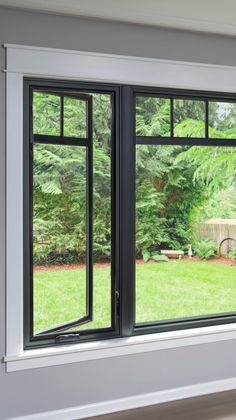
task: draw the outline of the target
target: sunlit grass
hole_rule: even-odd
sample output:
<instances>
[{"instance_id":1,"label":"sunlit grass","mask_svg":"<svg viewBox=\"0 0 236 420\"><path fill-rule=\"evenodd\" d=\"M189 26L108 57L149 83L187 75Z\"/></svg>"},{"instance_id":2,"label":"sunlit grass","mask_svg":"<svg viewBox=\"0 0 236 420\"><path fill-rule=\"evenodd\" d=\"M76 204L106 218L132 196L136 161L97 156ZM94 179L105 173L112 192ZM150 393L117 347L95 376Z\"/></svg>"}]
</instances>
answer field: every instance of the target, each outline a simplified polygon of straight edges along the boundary
<instances>
[{"instance_id":1,"label":"sunlit grass","mask_svg":"<svg viewBox=\"0 0 236 420\"><path fill-rule=\"evenodd\" d=\"M146 264L138 264L136 270L137 274L136 291L136 322L143 322L186 317L236 311L236 271L234 267L208 262L172 261L166 263ZM34 309L35 313L34 322L35 331L53 326L56 324L74 319L83 315L85 310L85 269L80 269L42 272L36 272L34 276ZM105 327L110 326L110 267L99 267L94 270L94 311L93 322L89 324L89 328Z\"/></svg>"},{"instance_id":2,"label":"sunlit grass","mask_svg":"<svg viewBox=\"0 0 236 420\"><path fill-rule=\"evenodd\" d=\"M221 264L216 264L209 262L173 261L172 262L157 264L149 264L137 266L137 276L136 295L137 299L136 316L136 322L143 322L203 315L235 311L236 309L236 267L228 266Z\"/></svg>"},{"instance_id":3,"label":"sunlit grass","mask_svg":"<svg viewBox=\"0 0 236 420\"><path fill-rule=\"evenodd\" d=\"M79 269L57 271L39 272L34 272L34 330L37 331L43 329L52 327L56 324L70 321L81 317L85 315L85 302L86 292L85 283L86 285L85 268L77 268ZM94 295L93 293L94 305L93 322L89 323L89 328L108 327L111 325L111 317L110 313L111 301L110 297L111 295L110 267L103 267L94 269ZM86 328L86 324L82 328Z\"/></svg>"}]
</instances>

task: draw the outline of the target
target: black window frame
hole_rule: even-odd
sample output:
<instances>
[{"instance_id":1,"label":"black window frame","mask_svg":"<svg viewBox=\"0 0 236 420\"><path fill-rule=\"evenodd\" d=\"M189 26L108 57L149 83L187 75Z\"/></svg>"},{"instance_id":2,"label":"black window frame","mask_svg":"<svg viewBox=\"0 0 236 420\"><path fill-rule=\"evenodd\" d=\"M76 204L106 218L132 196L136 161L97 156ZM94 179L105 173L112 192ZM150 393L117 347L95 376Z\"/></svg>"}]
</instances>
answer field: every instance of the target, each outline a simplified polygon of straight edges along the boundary
<instances>
[{"instance_id":1,"label":"black window frame","mask_svg":"<svg viewBox=\"0 0 236 420\"><path fill-rule=\"evenodd\" d=\"M236 147L236 139L217 139L209 138L208 127L208 101L215 101L236 103L236 93L227 93L139 86L88 82L70 82L62 80L53 80L24 78L24 85L24 236L25 240L24 255L24 348L41 347L59 345L67 343L106 339L200 327L230 323L236 322L236 312L223 314L218 314L140 324L135 324L135 190L135 181L136 173L135 154L136 144L157 145L183 145ZM29 204L32 187L32 172L29 145L29 139L32 132L32 122L30 116L30 92L31 88L46 89L54 89L58 88L66 91L75 90L85 94L94 93L111 93L113 110L112 133L112 169L111 173L112 181L112 327L108 328L80 331L79 334L66 333L66 337L58 340L53 337L32 337L32 328L32 286L30 282L32 266L31 258L29 250L32 246L31 223L32 217ZM171 130L170 137L142 136L136 136L135 114L136 110L136 96L151 96L171 99L171 117L173 121L173 99L192 99L205 101L206 119L205 138L181 138L173 136L173 122L171 124Z\"/></svg>"},{"instance_id":2,"label":"black window frame","mask_svg":"<svg viewBox=\"0 0 236 420\"><path fill-rule=\"evenodd\" d=\"M117 239L119 234L117 219L119 212L119 158L120 149L119 144L120 131L119 122L119 99L120 91L118 86L100 84L24 78L23 95L24 93L24 123L23 128L24 134L23 157L24 155L23 186L23 207L24 219L23 223L24 237L24 242L28 246L24 246L23 257L24 297L24 349L61 345L68 343L75 343L100 339L120 337L119 316L119 298L120 282L118 269L119 251L119 239ZM112 261L111 276L111 327L89 329L78 331L65 332L57 330L49 334L33 334L33 275L32 252L33 245L32 234L32 222L33 218L32 211L32 165L33 123L32 119L33 111L32 105L33 101L32 91L44 91L51 93L58 90L67 96L72 92L77 92L81 95L88 95L94 93L102 93L111 95L112 109L111 150L111 189L112 193L111 202L111 208L112 216L111 225L112 229L111 248L111 257ZM71 145L75 145L87 147L87 138L80 139L61 136L36 135L37 143L44 143ZM90 254L89 259L91 265L92 258ZM90 194L89 201L93 200ZM90 168L90 179L91 177L91 166ZM89 161L92 162L92 155ZM91 254L91 247L89 251ZM90 302L92 298L90 295Z\"/></svg>"},{"instance_id":3,"label":"black window frame","mask_svg":"<svg viewBox=\"0 0 236 420\"><path fill-rule=\"evenodd\" d=\"M171 99L171 111L170 115L171 123L170 137L150 136L136 136L136 124L134 119L134 145L177 145L182 146L186 145L197 146L217 146L236 147L236 139L209 138L209 102L223 102L236 103L236 93L227 93L206 91L179 89L144 87L139 87L135 86L131 88L134 100L134 116L135 114L135 96L158 97ZM173 105L174 99L198 100L205 102L205 138L200 137L196 138L190 137L175 137L173 128L174 124ZM139 323L134 322L133 333L135 335L170 331L201 327L225 324L236 322L236 311L225 313L204 315L171 320L167 320ZM135 271L133 274L133 296L135 296ZM135 178L136 168L134 162L133 175ZM135 204L132 207L134 213L135 211ZM135 320L135 306L133 310ZM134 219L136 214L133 214Z\"/></svg>"},{"instance_id":4,"label":"black window frame","mask_svg":"<svg viewBox=\"0 0 236 420\"><path fill-rule=\"evenodd\" d=\"M93 235L92 231L93 221L93 139L93 103L92 96L79 93L74 93L67 91L58 90L44 87L43 89L30 87L29 93L30 103L33 104L33 94L37 92L60 97L60 135L35 134L32 126L30 137L30 148L37 144L58 145L79 147L83 147L86 151L86 303L86 313L83 317L45 329L37 333L37 335L44 336L55 332L60 334L55 339L60 341L67 337L62 332L68 329L82 325L92 321L93 317ZM73 98L86 103L86 137L69 137L64 135L64 104L65 98ZM29 115L30 121L33 121L33 112L31 111ZM33 172L33 158L30 163L31 173ZM31 271L31 278L33 278L33 274ZM34 336L32 330L30 335ZM74 337L76 340L76 335L74 332ZM33 206L31 201L31 208Z\"/></svg>"}]
</instances>

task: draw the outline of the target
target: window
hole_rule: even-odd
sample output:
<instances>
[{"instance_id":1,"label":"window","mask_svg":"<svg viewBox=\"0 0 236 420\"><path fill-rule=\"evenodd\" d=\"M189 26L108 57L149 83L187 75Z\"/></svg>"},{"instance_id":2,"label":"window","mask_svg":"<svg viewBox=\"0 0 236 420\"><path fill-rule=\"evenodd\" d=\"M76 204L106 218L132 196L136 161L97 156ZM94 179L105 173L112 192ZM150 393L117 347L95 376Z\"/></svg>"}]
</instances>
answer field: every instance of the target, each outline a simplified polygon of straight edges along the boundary
<instances>
[{"instance_id":1,"label":"window","mask_svg":"<svg viewBox=\"0 0 236 420\"><path fill-rule=\"evenodd\" d=\"M25 79L24 148L24 252L24 332L25 348L108 338L236 321L236 289L234 285L236 250L236 186L235 179L236 157L235 146L236 138L235 105L233 95L212 93L87 83Z\"/></svg>"},{"instance_id":2,"label":"window","mask_svg":"<svg viewBox=\"0 0 236 420\"><path fill-rule=\"evenodd\" d=\"M78 252L78 261L86 263L83 271L81 285L78 272L73 273L71 281L73 285L63 283L58 274L51 281L49 272L44 280L37 280L37 272L33 271L33 330L36 335L50 334L56 331L62 331L85 324L92 321L92 280L93 276L91 258L91 254L93 246L91 233L92 229L92 196L93 192L92 175L92 97L68 92L41 92L33 91L33 181L33 262L51 258L56 260L59 252L61 260L70 261L73 257L74 252ZM77 230L79 250L71 243L73 236L69 233ZM50 292L50 283L55 281L52 296ZM73 298L80 295L82 300L73 303ZM67 296L71 287L73 287L73 296Z\"/></svg>"},{"instance_id":3,"label":"window","mask_svg":"<svg viewBox=\"0 0 236 420\"><path fill-rule=\"evenodd\" d=\"M135 91L136 103L136 237L135 326L134 330L138 333L149 331L183 328L233 320L236 309L236 290L231 287L235 279L236 223L236 181L235 177L236 157L234 146L236 137L235 112L235 104L232 99L214 99L203 93L174 92L154 94L148 90Z\"/></svg>"},{"instance_id":4,"label":"window","mask_svg":"<svg viewBox=\"0 0 236 420\"><path fill-rule=\"evenodd\" d=\"M25 346L63 343L105 336L115 336L118 332L116 304L118 297L118 288L115 276L114 218L115 182L112 172L115 166L114 159L115 152L114 121L114 91L81 91L78 87L74 88L65 84L48 84L25 81L25 98L29 106L26 112L25 151L25 215L26 221L25 235L28 245L25 251Z\"/></svg>"}]
</instances>

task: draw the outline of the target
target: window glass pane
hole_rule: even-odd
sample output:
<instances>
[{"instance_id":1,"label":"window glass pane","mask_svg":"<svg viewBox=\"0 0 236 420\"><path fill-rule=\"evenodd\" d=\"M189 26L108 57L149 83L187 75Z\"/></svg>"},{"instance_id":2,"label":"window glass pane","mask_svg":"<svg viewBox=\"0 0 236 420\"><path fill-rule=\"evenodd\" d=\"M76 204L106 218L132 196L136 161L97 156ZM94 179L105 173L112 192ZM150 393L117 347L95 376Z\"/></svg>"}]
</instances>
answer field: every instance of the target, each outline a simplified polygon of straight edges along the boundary
<instances>
[{"instance_id":1,"label":"window glass pane","mask_svg":"<svg viewBox=\"0 0 236 420\"><path fill-rule=\"evenodd\" d=\"M82 330L94 328L105 328L111 326L111 274L112 268L111 245L111 198L112 194L111 187L111 126L112 116L111 97L107 94L93 94L93 214L93 257L94 261L93 272L93 296L94 306L93 321L75 329Z\"/></svg>"},{"instance_id":2,"label":"window glass pane","mask_svg":"<svg viewBox=\"0 0 236 420\"><path fill-rule=\"evenodd\" d=\"M48 135L59 136L60 134L60 114L61 110L60 105L60 97L55 95L35 91L33 94L33 133L36 134Z\"/></svg>"},{"instance_id":3,"label":"window glass pane","mask_svg":"<svg viewBox=\"0 0 236 420\"><path fill-rule=\"evenodd\" d=\"M235 178L236 162L236 152L233 148L217 147L150 145L137 145L136 150L136 315L136 323L154 322L214 314L230 313L236 310L236 182Z\"/></svg>"},{"instance_id":4,"label":"window glass pane","mask_svg":"<svg viewBox=\"0 0 236 420\"><path fill-rule=\"evenodd\" d=\"M34 295L34 331L53 327L58 324L71 321L86 315L86 181L86 149L81 147L58 145L46 145L34 144L33 209L33 231L34 245L33 249L34 271L33 285Z\"/></svg>"},{"instance_id":5,"label":"window glass pane","mask_svg":"<svg viewBox=\"0 0 236 420\"><path fill-rule=\"evenodd\" d=\"M178 99L174 99L174 137L187 137L200 138L205 137L205 103L202 101L192 100Z\"/></svg>"},{"instance_id":6,"label":"window glass pane","mask_svg":"<svg viewBox=\"0 0 236 420\"><path fill-rule=\"evenodd\" d=\"M34 268L33 284L34 298L34 331L38 332L43 329L52 328L56 325L83 317L86 313L86 174L86 148L79 146L53 145L43 145L35 143L34 148L33 175L33 222L34 244L33 248ZM93 321L78 327L74 327L68 331L106 327L111 327L111 178L111 132L112 108L110 95L94 94L93 99L93 243L94 256L93 279Z\"/></svg>"},{"instance_id":7,"label":"window glass pane","mask_svg":"<svg viewBox=\"0 0 236 420\"><path fill-rule=\"evenodd\" d=\"M216 102L209 102L209 138L236 138L236 103Z\"/></svg>"},{"instance_id":8,"label":"window glass pane","mask_svg":"<svg viewBox=\"0 0 236 420\"><path fill-rule=\"evenodd\" d=\"M64 136L68 137L72 137L87 138L87 101L81 100L74 98L64 97Z\"/></svg>"},{"instance_id":9,"label":"window glass pane","mask_svg":"<svg viewBox=\"0 0 236 420\"><path fill-rule=\"evenodd\" d=\"M142 96L136 96L136 136L153 136L170 137L170 99L152 97Z\"/></svg>"}]
</instances>

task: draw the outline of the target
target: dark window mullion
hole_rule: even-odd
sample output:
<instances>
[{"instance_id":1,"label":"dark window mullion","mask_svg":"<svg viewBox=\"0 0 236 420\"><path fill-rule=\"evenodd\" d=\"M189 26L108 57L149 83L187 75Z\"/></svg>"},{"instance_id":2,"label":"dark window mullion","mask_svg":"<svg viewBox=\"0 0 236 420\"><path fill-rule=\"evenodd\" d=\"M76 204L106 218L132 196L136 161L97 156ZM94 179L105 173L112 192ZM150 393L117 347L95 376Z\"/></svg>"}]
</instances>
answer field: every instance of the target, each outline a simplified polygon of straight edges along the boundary
<instances>
[{"instance_id":1,"label":"dark window mullion","mask_svg":"<svg viewBox=\"0 0 236 420\"><path fill-rule=\"evenodd\" d=\"M87 268L86 277L86 309L87 315L92 322L93 316L93 126L92 103L92 98L91 96L87 103L87 124L88 144L86 156L87 156L87 179L86 181L87 187L87 238L86 239L87 245L86 255L87 259L86 264Z\"/></svg>"},{"instance_id":2,"label":"dark window mullion","mask_svg":"<svg viewBox=\"0 0 236 420\"><path fill-rule=\"evenodd\" d=\"M119 215L120 182L119 161L120 163L120 100L119 95L111 94L112 111L111 120L111 185L110 183L111 191L111 212L112 216L111 221L111 258L113 262L111 265L111 276L112 280L110 297L111 295L111 313L112 327L120 329L119 321L120 315L120 280L119 251L119 246L116 245L119 241L120 230Z\"/></svg>"},{"instance_id":3,"label":"dark window mullion","mask_svg":"<svg viewBox=\"0 0 236 420\"><path fill-rule=\"evenodd\" d=\"M177 99L194 100L201 101L210 100L208 101L236 103L235 93L223 92L214 92L187 89L169 88L162 87L144 86L136 86L132 86L135 91L135 95L138 96L149 97L162 98L171 99L169 98Z\"/></svg>"},{"instance_id":4,"label":"dark window mullion","mask_svg":"<svg viewBox=\"0 0 236 420\"><path fill-rule=\"evenodd\" d=\"M173 138L174 136L174 101L172 97L170 100L170 137Z\"/></svg>"},{"instance_id":5,"label":"dark window mullion","mask_svg":"<svg viewBox=\"0 0 236 420\"><path fill-rule=\"evenodd\" d=\"M120 205L120 269L121 291L120 303L121 313L121 333L124 337L132 335L135 321L135 140L134 136L135 128L134 118L135 110L135 100L132 89L128 86L122 86L121 91L121 145L120 180L121 186Z\"/></svg>"},{"instance_id":6,"label":"dark window mullion","mask_svg":"<svg viewBox=\"0 0 236 420\"><path fill-rule=\"evenodd\" d=\"M205 136L208 140L209 136L209 103L207 99L205 102Z\"/></svg>"},{"instance_id":7,"label":"dark window mullion","mask_svg":"<svg viewBox=\"0 0 236 420\"><path fill-rule=\"evenodd\" d=\"M89 139L87 138L67 137L55 136L39 134L34 134L33 137L33 143L50 144L74 146L84 146L86 147L88 145Z\"/></svg>"},{"instance_id":8,"label":"dark window mullion","mask_svg":"<svg viewBox=\"0 0 236 420\"><path fill-rule=\"evenodd\" d=\"M182 137L184 138L176 137L172 138L166 137L144 136L136 136L136 144L149 145L180 145L199 146L221 146L236 147L236 139L228 139L220 138L216 139L210 138L200 138Z\"/></svg>"},{"instance_id":9,"label":"dark window mullion","mask_svg":"<svg viewBox=\"0 0 236 420\"><path fill-rule=\"evenodd\" d=\"M64 96L61 96L61 108L60 123L60 134L63 139L64 135Z\"/></svg>"}]
</instances>

